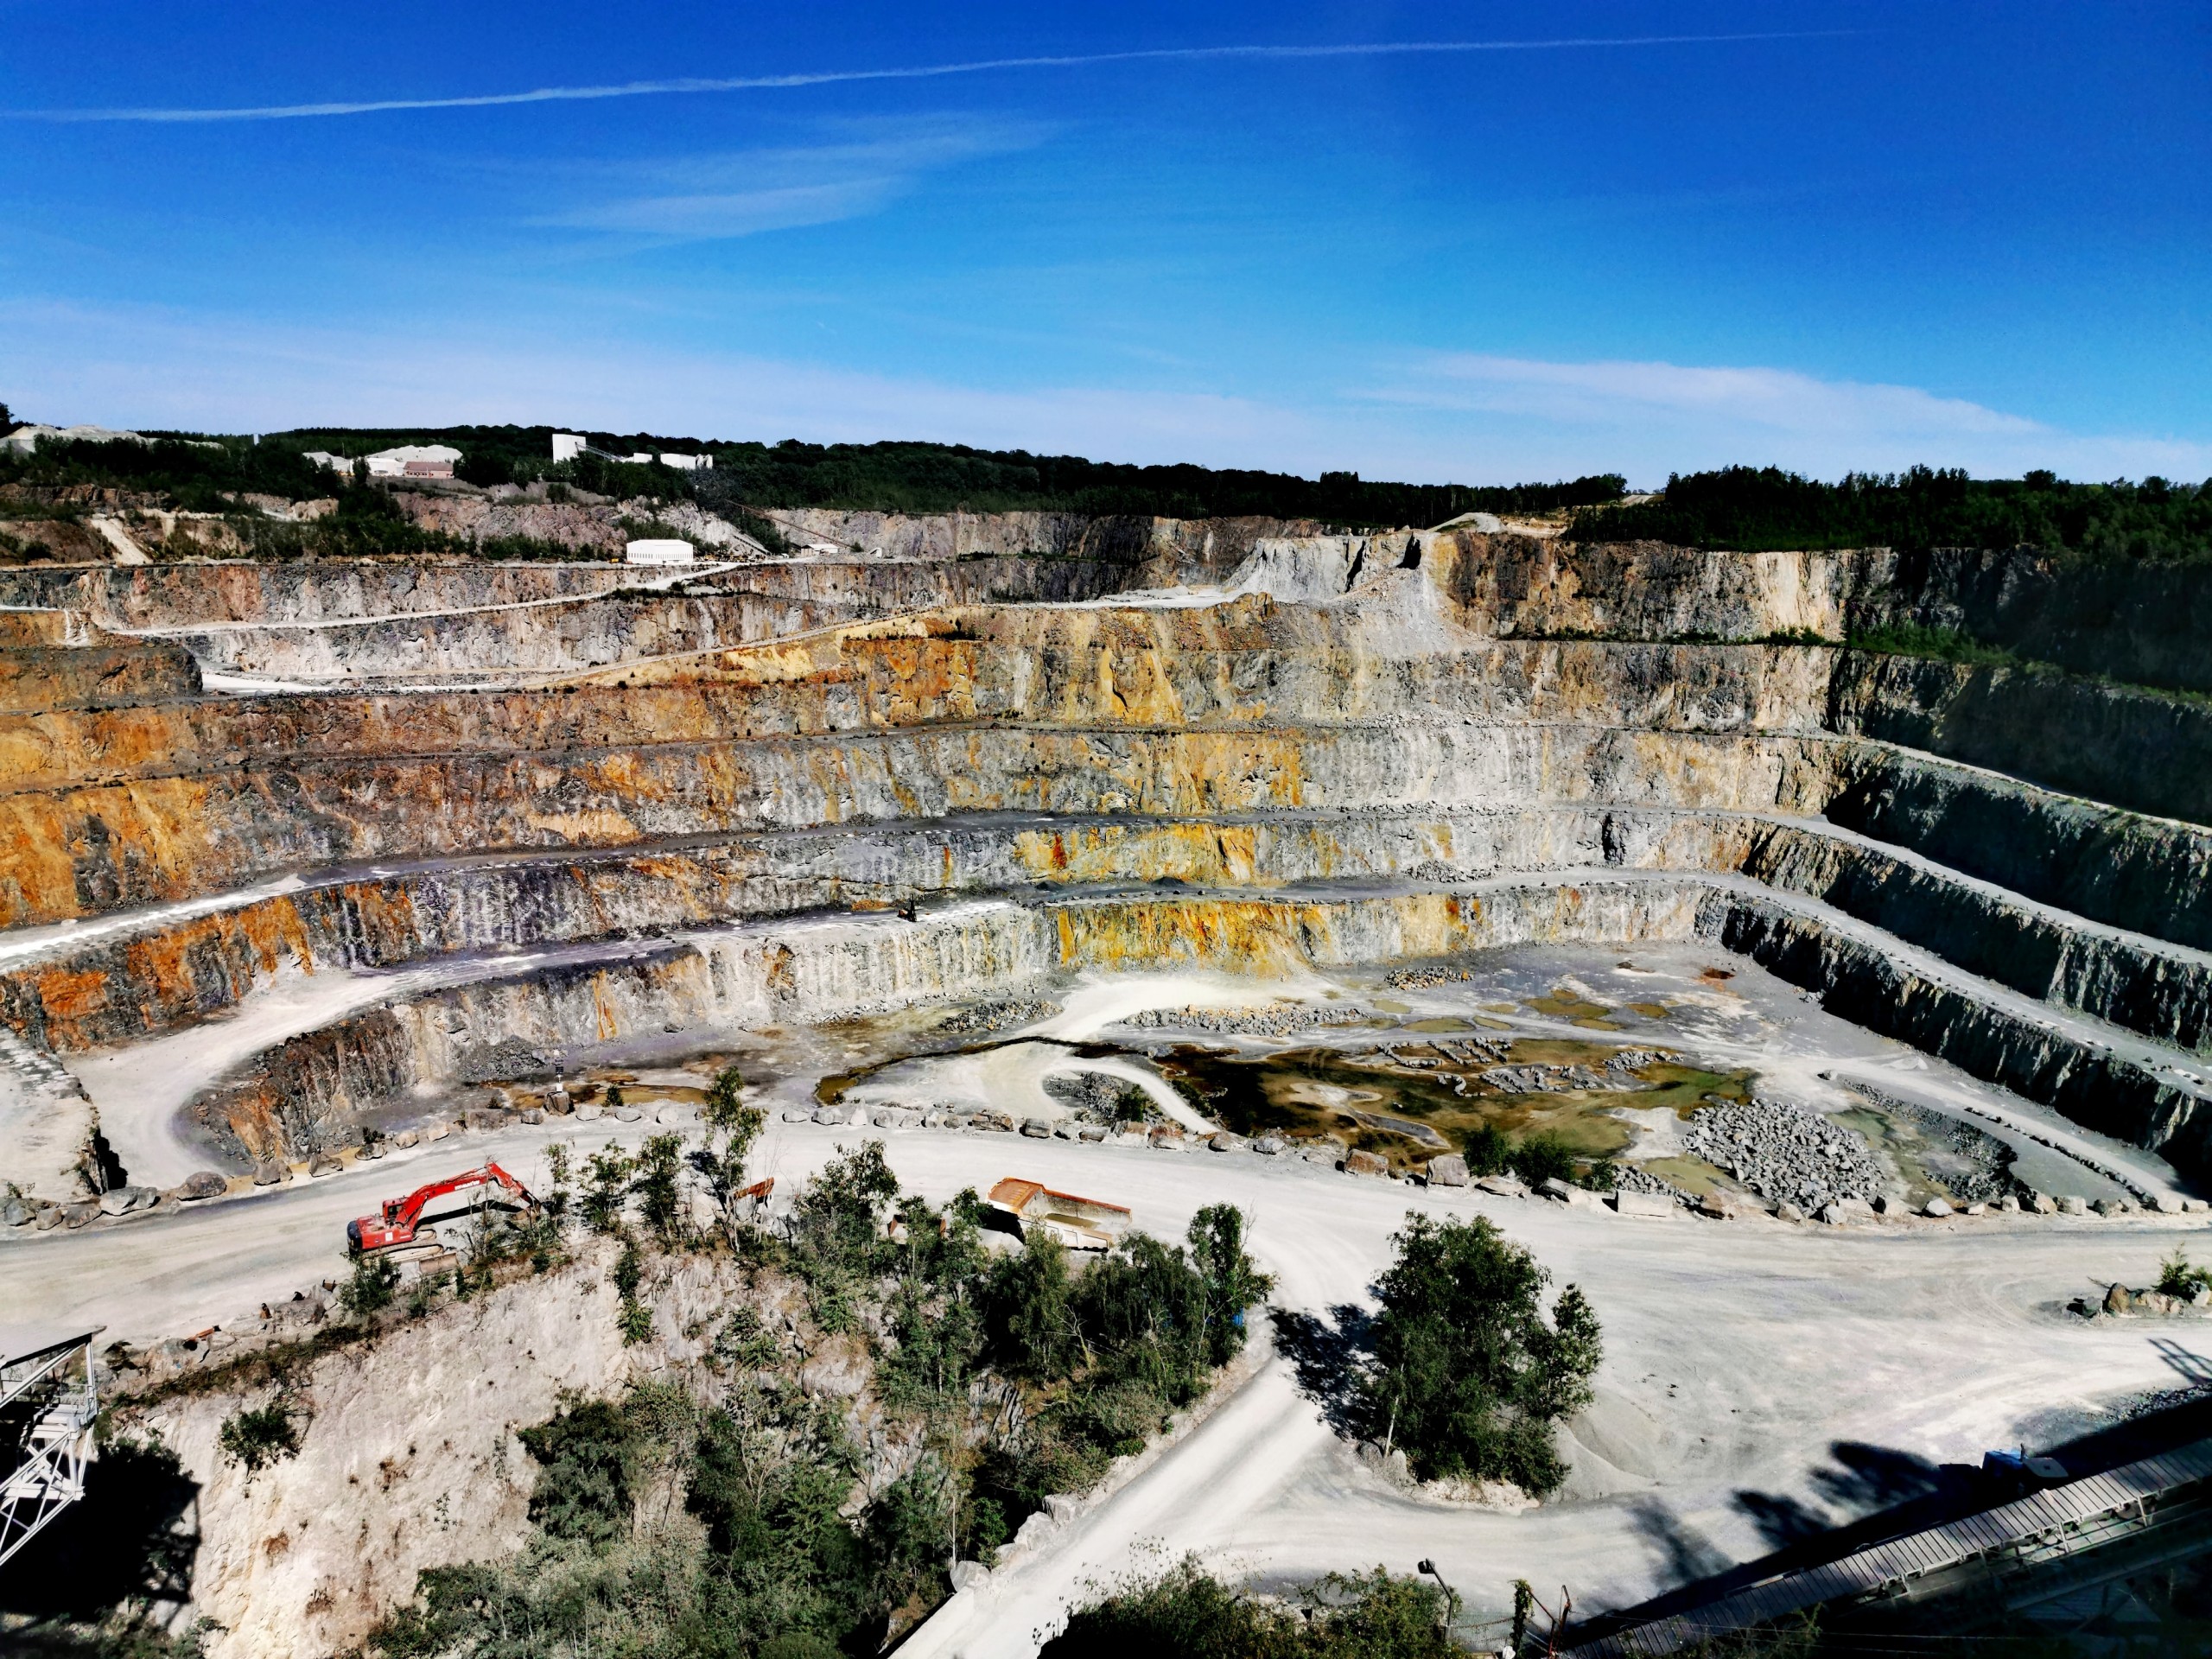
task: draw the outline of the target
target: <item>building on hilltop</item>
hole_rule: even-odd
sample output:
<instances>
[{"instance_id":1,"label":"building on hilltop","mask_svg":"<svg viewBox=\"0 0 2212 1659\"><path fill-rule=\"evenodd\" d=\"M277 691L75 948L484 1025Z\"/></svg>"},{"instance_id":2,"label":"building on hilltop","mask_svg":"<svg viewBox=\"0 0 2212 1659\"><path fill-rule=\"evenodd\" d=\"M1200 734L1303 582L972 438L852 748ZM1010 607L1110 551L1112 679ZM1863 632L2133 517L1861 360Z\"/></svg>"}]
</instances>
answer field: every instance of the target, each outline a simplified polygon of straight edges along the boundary
<instances>
[{"instance_id":1,"label":"building on hilltop","mask_svg":"<svg viewBox=\"0 0 2212 1659\"><path fill-rule=\"evenodd\" d=\"M696 550L691 543L679 538L645 538L628 541L626 545L626 563L635 565L666 565L690 563L696 561Z\"/></svg>"},{"instance_id":2,"label":"building on hilltop","mask_svg":"<svg viewBox=\"0 0 2212 1659\"><path fill-rule=\"evenodd\" d=\"M626 454L617 454L594 448L583 435L556 431L551 435L551 459L556 463L575 460L588 453L606 460L640 465L658 463L675 470L688 471L712 470L715 460L710 454L696 454L639 452Z\"/></svg>"}]
</instances>

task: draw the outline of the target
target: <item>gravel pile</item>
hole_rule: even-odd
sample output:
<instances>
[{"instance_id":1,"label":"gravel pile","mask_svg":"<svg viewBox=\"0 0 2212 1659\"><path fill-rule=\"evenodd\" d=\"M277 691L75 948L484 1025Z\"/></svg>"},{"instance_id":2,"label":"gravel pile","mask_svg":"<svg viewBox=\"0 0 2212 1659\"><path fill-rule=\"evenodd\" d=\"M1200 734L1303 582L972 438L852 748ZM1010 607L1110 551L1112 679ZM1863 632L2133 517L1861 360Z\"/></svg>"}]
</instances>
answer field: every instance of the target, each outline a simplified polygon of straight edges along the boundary
<instances>
[{"instance_id":1,"label":"gravel pile","mask_svg":"<svg viewBox=\"0 0 2212 1659\"><path fill-rule=\"evenodd\" d=\"M1601 1071L1585 1066L1527 1065L1490 1068L1481 1073L1481 1081L1509 1095L1580 1091L1625 1091L1643 1090L1649 1086L1624 1070L1610 1066Z\"/></svg>"},{"instance_id":2,"label":"gravel pile","mask_svg":"<svg viewBox=\"0 0 2212 1659\"><path fill-rule=\"evenodd\" d=\"M1615 1165L1615 1182L1619 1190L1668 1198L1677 1202L1688 1202L1688 1195L1642 1166L1632 1162L1622 1161Z\"/></svg>"},{"instance_id":3,"label":"gravel pile","mask_svg":"<svg viewBox=\"0 0 2212 1659\"><path fill-rule=\"evenodd\" d=\"M1396 971L1386 976L1385 983L1392 988L1406 989L1425 989L1474 981L1476 975L1471 969L1427 968Z\"/></svg>"},{"instance_id":4,"label":"gravel pile","mask_svg":"<svg viewBox=\"0 0 2212 1659\"><path fill-rule=\"evenodd\" d=\"M1687 1148L1769 1200L1794 1202L1810 1214L1836 1198L1871 1198L1885 1184L1884 1173L1862 1140L1817 1113L1781 1103L1755 1101L1751 1105L1712 1105L1698 1110L1682 1139Z\"/></svg>"},{"instance_id":5,"label":"gravel pile","mask_svg":"<svg viewBox=\"0 0 2212 1659\"><path fill-rule=\"evenodd\" d=\"M1282 1036L1316 1027L1355 1025L1367 1022L1372 1016L1358 1007L1330 1007L1293 1003L1255 1010L1228 1010L1185 1007L1178 1010L1147 1009L1122 1022L1130 1027L1200 1030L1217 1033Z\"/></svg>"}]
</instances>

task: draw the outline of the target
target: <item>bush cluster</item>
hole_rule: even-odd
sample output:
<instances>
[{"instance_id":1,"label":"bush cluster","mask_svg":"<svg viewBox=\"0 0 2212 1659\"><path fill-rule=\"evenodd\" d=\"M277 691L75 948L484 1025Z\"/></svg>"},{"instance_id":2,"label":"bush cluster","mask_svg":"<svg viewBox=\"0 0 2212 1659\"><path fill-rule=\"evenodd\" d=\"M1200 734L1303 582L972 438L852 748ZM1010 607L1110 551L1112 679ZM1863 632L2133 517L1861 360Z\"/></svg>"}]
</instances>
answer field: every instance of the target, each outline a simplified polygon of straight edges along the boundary
<instances>
[{"instance_id":1,"label":"bush cluster","mask_svg":"<svg viewBox=\"0 0 2212 1659\"><path fill-rule=\"evenodd\" d=\"M1560 1293L1548 1318L1541 1304L1549 1274L1485 1218L1437 1220L1411 1212L1395 1240L1398 1258L1376 1285L1381 1309L1375 1324L1375 1361L1360 1384L1359 1418L1373 1440L1406 1452L1414 1472L1424 1478L1505 1479L1539 1496L1556 1489L1567 1472L1554 1442L1553 1426L1592 1399L1589 1381L1602 1355L1599 1322L1580 1290L1570 1284Z\"/></svg>"},{"instance_id":2,"label":"bush cluster","mask_svg":"<svg viewBox=\"0 0 2212 1659\"><path fill-rule=\"evenodd\" d=\"M2029 546L2091 558L2167 562L2212 558L2212 488L2148 477L2138 483L2076 484L2038 470L2018 480L1973 480L1963 471L1915 467L1902 474L1851 474L1834 485L1772 467L1733 467L1670 478L1662 495L1631 505L1589 508L1576 513L1569 534L1580 541L1654 540L1683 546L1758 550L1885 546L1915 550L1942 547L1993 549Z\"/></svg>"},{"instance_id":3,"label":"bush cluster","mask_svg":"<svg viewBox=\"0 0 2212 1659\"><path fill-rule=\"evenodd\" d=\"M1139 1654L1149 1659L1451 1659L1463 1651L1450 1640L1447 1626L1453 1610L1446 1592L1417 1580L1393 1576L1379 1566L1368 1574L1328 1575L1289 1599L1263 1602L1230 1587L1189 1560L1157 1579L1121 1589L1073 1612L1065 1630L1045 1645L1039 1659L1120 1659Z\"/></svg>"}]
</instances>

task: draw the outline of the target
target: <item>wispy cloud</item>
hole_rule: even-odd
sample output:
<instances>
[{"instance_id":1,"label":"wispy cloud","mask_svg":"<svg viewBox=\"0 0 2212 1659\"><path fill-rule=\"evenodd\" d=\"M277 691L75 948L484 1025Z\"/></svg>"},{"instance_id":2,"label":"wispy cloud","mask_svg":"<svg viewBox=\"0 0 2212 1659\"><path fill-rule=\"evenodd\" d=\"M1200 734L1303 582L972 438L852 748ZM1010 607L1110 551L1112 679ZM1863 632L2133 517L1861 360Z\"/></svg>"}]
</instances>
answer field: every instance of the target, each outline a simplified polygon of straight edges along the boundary
<instances>
[{"instance_id":1,"label":"wispy cloud","mask_svg":"<svg viewBox=\"0 0 2212 1659\"><path fill-rule=\"evenodd\" d=\"M1115 64L1173 61L1282 60L1707 45L1832 37L1858 31L1823 30L1517 40L1357 42L1298 46L1255 44L1137 49L1107 53L1016 56L917 66L724 77L688 77L435 98L399 98L227 107L132 107L0 111L0 118L67 122L190 123L283 120L631 98L793 89L856 82L924 79L1007 71L1079 68Z\"/></svg>"},{"instance_id":2,"label":"wispy cloud","mask_svg":"<svg viewBox=\"0 0 2212 1659\"><path fill-rule=\"evenodd\" d=\"M1040 124L942 118L897 129L849 127L838 140L810 146L773 147L578 170L580 191L600 198L578 201L533 220L541 225L688 239L725 238L851 219L878 211L929 173L966 161L1031 147L1052 130Z\"/></svg>"},{"instance_id":3,"label":"wispy cloud","mask_svg":"<svg viewBox=\"0 0 2212 1659\"><path fill-rule=\"evenodd\" d=\"M1829 477L1849 469L1891 469L1917 463L1963 466L1992 475L2048 466L2084 478L2157 471L2192 479L2212 468L2212 443L2159 435L2083 435L1972 401L1906 385L1821 378L1796 371L1765 366L1706 366L1638 360L1558 361L1448 353L1416 360L1402 375L1360 393L1377 404L1465 416L1478 430L1516 423L1525 438L1544 431L1574 436L1586 454L1607 452L1648 482L1673 471L1741 462L1782 464Z\"/></svg>"},{"instance_id":4,"label":"wispy cloud","mask_svg":"<svg viewBox=\"0 0 2212 1659\"><path fill-rule=\"evenodd\" d=\"M1777 368L1682 365L1662 361L1559 362L1474 354L1451 354L1431 359L1424 366L1427 381L1459 390L1457 400L1468 407L1580 422L1646 423L1658 413L1719 418L1787 433L2025 435L2046 430L2033 421L1906 385L1827 380Z\"/></svg>"}]
</instances>

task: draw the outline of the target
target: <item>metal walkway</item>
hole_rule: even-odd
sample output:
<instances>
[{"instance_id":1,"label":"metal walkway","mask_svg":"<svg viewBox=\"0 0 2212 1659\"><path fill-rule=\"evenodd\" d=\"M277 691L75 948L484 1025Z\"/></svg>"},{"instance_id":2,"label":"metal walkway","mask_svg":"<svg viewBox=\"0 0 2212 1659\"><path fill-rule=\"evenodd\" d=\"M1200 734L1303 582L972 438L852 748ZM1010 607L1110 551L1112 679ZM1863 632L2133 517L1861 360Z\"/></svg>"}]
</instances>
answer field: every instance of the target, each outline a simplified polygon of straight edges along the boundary
<instances>
[{"instance_id":1,"label":"metal walkway","mask_svg":"<svg viewBox=\"0 0 2212 1659\"><path fill-rule=\"evenodd\" d=\"M84 1497L86 1469L95 1455L92 1428L99 1408L91 1342L103 1326L88 1327L0 1327L0 1466L6 1470L0 1488L0 1563L3 1563L67 1507Z\"/></svg>"},{"instance_id":2,"label":"metal walkway","mask_svg":"<svg viewBox=\"0 0 2212 1659\"><path fill-rule=\"evenodd\" d=\"M1974 1578L1991 1580L2137 1536L2158 1525L2159 1508L2212 1480L2212 1439L2034 1494L1983 1513L1863 1549L1837 1561L1777 1576L1701 1608L1653 1620L1567 1649L1589 1659L1656 1659L1726 1634L1837 1601L1910 1600L1951 1592Z\"/></svg>"}]
</instances>

